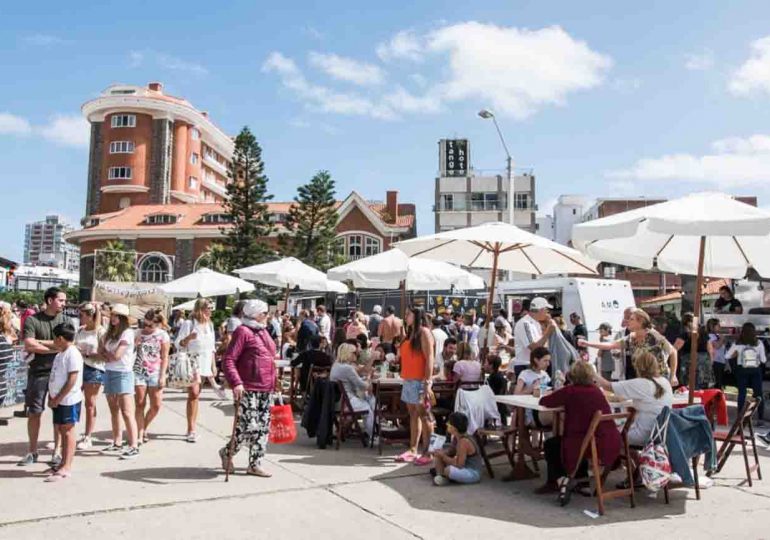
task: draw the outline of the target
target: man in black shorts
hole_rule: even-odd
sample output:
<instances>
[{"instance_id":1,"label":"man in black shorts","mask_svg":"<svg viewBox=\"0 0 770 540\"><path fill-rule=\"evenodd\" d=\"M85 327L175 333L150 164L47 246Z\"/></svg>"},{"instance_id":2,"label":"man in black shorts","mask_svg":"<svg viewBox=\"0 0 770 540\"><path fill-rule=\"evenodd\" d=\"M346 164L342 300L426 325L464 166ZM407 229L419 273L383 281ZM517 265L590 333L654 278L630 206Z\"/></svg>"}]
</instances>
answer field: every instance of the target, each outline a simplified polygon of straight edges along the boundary
<instances>
[{"instance_id":1,"label":"man in black shorts","mask_svg":"<svg viewBox=\"0 0 770 540\"><path fill-rule=\"evenodd\" d=\"M45 409L48 390L48 383L54 359L58 351L53 348L53 329L58 325L66 321L63 312L66 302L66 293L57 287L50 287L44 294L45 309L26 318L23 330L24 348L27 353L35 356L29 364L27 388L25 394L25 403L28 410L28 428L29 452L17 465L26 466L37 462L38 458L37 447L41 420L41 416ZM51 463L57 465L61 458L58 452L58 438L55 433L55 444L54 455Z\"/></svg>"}]
</instances>

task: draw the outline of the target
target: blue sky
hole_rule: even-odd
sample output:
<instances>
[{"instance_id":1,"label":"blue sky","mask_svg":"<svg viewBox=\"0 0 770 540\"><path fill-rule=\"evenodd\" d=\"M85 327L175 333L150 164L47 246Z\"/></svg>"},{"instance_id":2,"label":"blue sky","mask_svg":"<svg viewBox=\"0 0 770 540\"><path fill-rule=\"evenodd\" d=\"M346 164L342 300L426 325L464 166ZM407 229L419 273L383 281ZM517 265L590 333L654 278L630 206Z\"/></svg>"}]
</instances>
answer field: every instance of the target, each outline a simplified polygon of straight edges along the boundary
<instances>
[{"instance_id":1,"label":"blue sky","mask_svg":"<svg viewBox=\"0 0 770 540\"><path fill-rule=\"evenodd\" d=\"M371 199L383 199L385 189L400 189L402 200L417 202L419 233L433 232L432 207L438 138L458 136L471 139L471 164L478 169L503 169L504 157L492 125L475 116L480 107L494 108L517 165L535 169L540 208L547 208L560 193L577 193L589 196L676 195L707 188L760 196L760 205L770 205L770 6L766 1L628 2L429 1L405 3L317 2L81 2L4 3L0 7L0 58L4 82L0 87L0 181L2 192L0 256L21 259L24 223L56 211L76 222L84 211L88 136L78 108L112 83L165 82L166 92L186 97L230 134L248 124L262 145L272 193L285 201L319 169L330 169L342 197L354 188Z\"/></svg>"}]
</instances>

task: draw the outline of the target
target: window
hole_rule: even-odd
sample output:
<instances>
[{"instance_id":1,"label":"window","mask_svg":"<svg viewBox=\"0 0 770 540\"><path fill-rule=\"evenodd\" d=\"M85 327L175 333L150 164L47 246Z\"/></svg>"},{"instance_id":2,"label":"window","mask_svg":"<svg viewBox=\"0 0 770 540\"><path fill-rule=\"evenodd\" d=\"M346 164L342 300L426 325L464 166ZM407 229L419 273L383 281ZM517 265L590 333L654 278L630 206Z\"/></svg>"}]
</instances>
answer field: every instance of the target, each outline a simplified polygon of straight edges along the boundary
<instances>
[{"instance_id":1,"label":"window","mask_svg":"<svg viewBox=\"0 0 770 540\"><path fill-rule=\"evenodd\" d=\"M365 237L365 256L370 256L378 254L380 251L380 242L378 239L371 237Z\"/></svg>"},{"instance_id":2,"label":"window","mask_svg":"<svg viewBox=\"0 0 770 540\"><path fill-rule=\"evenodd\" d=\"M575 215L576 215L576 209L573 208L572 210L572 214Z\"/></svg>"},{"instance_id":3,"label":"window","mask_svg":"<svg viewBox=\"0 0 770 540\"><path fill-rule=\"evenodd\" d=\"M200 131L196 128L192 128L190 131L191 139L194 140L199 140L200 138Z\"/></svg>"},{"instance_id":4,"label":"window","mask_svg":"<svg viewBox=\"0 0 770 540\"><path fill-rule=\"evenodd\" d=\"M490 211L501 210L497 193L493 192L485 193L481 192L471 193L471 210L476 211Z\"/></svg>"},{"instance_id":5,"label":"window","mask_svg":"<svg viewBox=\"0 0 770 540\"><path fill-rule=\"evenodd\" d=\"M454 211L454 194L442 194L441 199L440 210L445 211Z\"/></svg>"},{"instance_id":6,"label":"window","mask_svg":"<svg viewBox=\"0 0 770 540\"><path fill-rule=\"evenodd\" d=\"M111 117L111 128L136 127L136 115L130 114L116 114Z\"/></svg>"},{"instance_id":7,"label":"window","mask_svg":"<svg viewBox=\"0 0 770 540\"><path fill-rule=\"evenodd\" d=\"M119 205L118 205L120 209L124 209L130 206L131 201L129 197L121 197L119 201Z\"/></svg>"},{"instance_id":8,"label":"window","mask_svg":"<svg viewBox=\"0 0 770 540\"><path fill-rule=\"evenodd\" d=\"M529 194L525 193L515 193L515 209L527 209L530 207L529 200Z\"/></svg>"},{"instance_id":9,"label":"window","mask_svg":"<svg viewBox=\"0 0 770 540\"><path fill-rule=\"evenodd\" d=\"M348 259L354 260L360 258L362 254L362 240L363 240L361 235L352 235L348 237Z\"/></svg>"},{"instance_id":10,"label":"window","mask_svg":"<svg viewBox=\"0 0 770 540\"><path fill-rule=\"evenodd\" d=\"M133 153L135 146L133 141L114 141L110 143L110 154L129 153Z\"/></svg>"},{"instance_id":11,"label":"window","mask_svg":"<svg viewBox=\"0 0 770 540\"><path fill-rule=\"evenodd\" d=\"M174 224L177 220L177 216L172 214L154 214L146 216L145 221L146 224L154 225L167 224Z\"/></svg>"},{"instance_id":12,"label":"window","mask_svg":"<svg viewBox=\"0 0 770 540\"><path fill-rule=\"evenodd\" d=\"M199 154L195 153L192 153L190 156L190 164L194 165L198 164L199 160Z\"/></svg>"},{"instance_id":13,"label":"window","mask_svg":"<svg viewBox=\"0 0 770 540\"><path fill-rule=\"evenodd\" d=\"M188 180L188 187L191 189L197 189L198 187L198 180L195 176L190 176Z\"/></svg>"},{"instance_id":14,"label":"window","mask_svg":"<svg viewBox=\"0 0 770 540\"><path fill-rule=\"evenodd\" d=\"M112 180L132 179L132 167L109 167L109 174L108 179Z\"/></svg>"},{"instance_id":15,"label":"window","mask_svg":"<svg viewBox=\"0 0 770 540\"><path fill-rule=\"evenodd\" d=\"M140 262L138 267L139 273L139 281L153 283L163 283L169 281L170 277L170 266L167 258L160 254L147 254Z\"/></svg>"},{"instance_id":16,"label":"window","mask_svg":"<svg viewBox=\"0 0 770 540\"><path fill-rule=\"evenodd\" d=\"M215 214L205 214L203 217L202 222L208 224L225 223L229 223L232 221L230 215L221 213Z\"/></svg>"}]
</instances>

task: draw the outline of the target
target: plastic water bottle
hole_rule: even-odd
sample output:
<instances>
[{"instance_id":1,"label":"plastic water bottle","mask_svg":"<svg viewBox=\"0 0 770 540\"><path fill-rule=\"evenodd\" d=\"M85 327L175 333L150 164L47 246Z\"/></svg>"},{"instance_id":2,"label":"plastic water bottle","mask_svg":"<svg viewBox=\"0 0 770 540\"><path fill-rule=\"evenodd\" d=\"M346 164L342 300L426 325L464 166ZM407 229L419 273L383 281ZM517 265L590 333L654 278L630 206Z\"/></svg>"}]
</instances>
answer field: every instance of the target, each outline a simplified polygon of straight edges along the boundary
<instances>
[{"instance_id":1,"label":"plastic water bottle","mask_svg":"<svg viewBox=\"0 0 770 540\"><path fill-rule=\"evenodd\" d=\"M548 387L547 384L545 376L541 377L539 381L540 395L541 397L545 395L546 392Z\"/></svg>"},{"instance_id":2,"label":"plastic water bottle","mask_svg":"<svg viewBox=\"0 0 770 540\"><path fill-rule=\"evenodd\" d=\"M554 376L553 385L554 391L558 390L564 386L565 378L563 373L561 370L557 370Z\"/></svg>"}]
</instances>

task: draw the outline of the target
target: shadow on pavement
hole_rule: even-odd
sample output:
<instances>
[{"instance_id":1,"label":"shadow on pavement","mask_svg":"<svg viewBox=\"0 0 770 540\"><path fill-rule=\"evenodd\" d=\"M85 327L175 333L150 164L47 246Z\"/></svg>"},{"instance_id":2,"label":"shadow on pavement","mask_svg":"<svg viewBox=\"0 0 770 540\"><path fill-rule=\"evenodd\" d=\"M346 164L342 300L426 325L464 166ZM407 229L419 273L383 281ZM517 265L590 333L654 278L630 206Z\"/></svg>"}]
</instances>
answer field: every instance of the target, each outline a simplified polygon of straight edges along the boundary
<instances>
[{"instance_id":1,"label":"shadow on pavement","mask_svg":"<svg viewBox=\"0 0 770 540\"><path fill-rule=\"evenodd\" d=\"M220 470L197 467L165 467L161 468L147 468L108 472L102 473L101 476L120 480L145 483L159 485L166 485L174 483L185 483L207 481L213 480L222 474Z\"/></svg>"}]
</instances>

